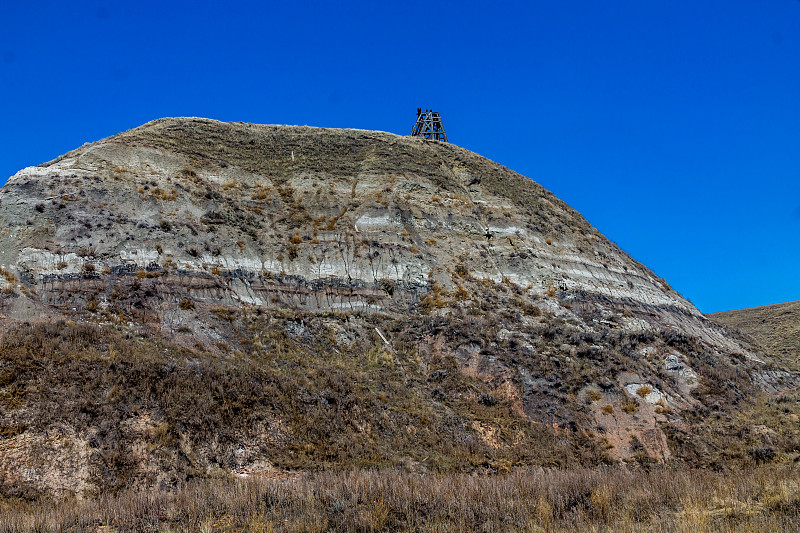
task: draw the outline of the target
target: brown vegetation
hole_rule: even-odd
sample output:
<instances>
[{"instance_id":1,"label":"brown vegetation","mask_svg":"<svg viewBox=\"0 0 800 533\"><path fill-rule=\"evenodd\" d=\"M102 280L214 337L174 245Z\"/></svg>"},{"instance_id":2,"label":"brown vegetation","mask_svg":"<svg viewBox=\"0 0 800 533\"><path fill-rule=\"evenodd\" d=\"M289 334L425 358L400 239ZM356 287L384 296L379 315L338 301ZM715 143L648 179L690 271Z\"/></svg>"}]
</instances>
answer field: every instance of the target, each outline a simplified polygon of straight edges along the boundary
<instances>
[{"instance_id":1,"label":"brown vegetation","mask_svg":"<svg viewBox=\"0 0 800 533\"><path fill-rule=\"evenodd\" d=\"M746 336L747 340L756 344L777 364L794 371L800 371L800 302L795 301L753 308L714 313L707 316L716 322L737 329Z\"/></svg>"},{"instance_id":2,"label":"brown vegetation","mask_svg":"<svg viewBox=\"0 0 800 533\"><path fill-rule=\"evenodd\" d=\"M32 435L67 426L78 435L91 435L88 450L96 467L95 486L105 494L132 486L151 486L158 479L145 462L169 472L171 487L179 485L211 468L229 471L241 464L234 451L247 443L248 457L264 457L280 469L307 469L403 466L412 470L502 472L519 465L559 465L600 464L607 461L601 446L581 430L566 437L523 417L513 396L500 397L493 385L458 369L455 359L438 355L423 361L400 341L391 353L371 343L341 354L329 349L330 337L320 323L308 322L319 342L293 338L285 332L294 319L253 315L245 321L230 308L214 308L220 322L242 324L252 333L245 352L225 346L224 359L202 348L180 348L158 339L134 338L120 330L88 324L64 322L22 325L2 335L0 350L5 412L0 412L3 432L23 424ZM0 483L0 494L37 494L39 489L25 482ZM170 438L156 440L136 429L143 419L159 425ZM491 440L474 427L473 420L492 431ZM143 445L151 449L145 461L134 450Z\"/></svg>"},{"instance_id":3,"label":"brown vegetation","mask_svg":"<svg viewBox=\"0 0 800 533\"><path fill-rule=\"evenodd\" d=\"M194 482L175 492L126 492L87 501L44 504L0 499L0 533L23 531L256 531L317 532L334 531L543 532L590 531L627 532L650 531L699 533L715 531L781 532L800 529L800 471L797 466L782 466L727 474L699 471L602 469L554 470L521 470L505 475L477 477L468 475L418 475L393 470L262 476L246 479L223 477L206 482Z\"/></svg>"}]
</instances>

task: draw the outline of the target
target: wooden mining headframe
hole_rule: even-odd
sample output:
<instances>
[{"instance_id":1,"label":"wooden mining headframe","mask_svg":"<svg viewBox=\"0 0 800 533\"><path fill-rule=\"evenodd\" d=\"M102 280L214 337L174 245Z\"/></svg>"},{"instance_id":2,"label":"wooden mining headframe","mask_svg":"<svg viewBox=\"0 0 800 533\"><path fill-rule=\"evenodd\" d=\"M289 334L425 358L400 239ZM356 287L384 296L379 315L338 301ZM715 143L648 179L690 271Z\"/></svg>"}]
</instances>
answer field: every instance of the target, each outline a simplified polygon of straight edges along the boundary
<instances>
[{"instance_id":1,"label":"wooden mining headframe","mask_svg":"<svg viewBox=\"0 0 800 533\"><path fill-rule=\"evenodd\" d=\"M418 136L427 139L431 139L444 142L448 142L447 136L439 113L429 110L423 112L421 108L417 108L417 119L412 131L411 136Z\"/></svg>"}]
</instances>

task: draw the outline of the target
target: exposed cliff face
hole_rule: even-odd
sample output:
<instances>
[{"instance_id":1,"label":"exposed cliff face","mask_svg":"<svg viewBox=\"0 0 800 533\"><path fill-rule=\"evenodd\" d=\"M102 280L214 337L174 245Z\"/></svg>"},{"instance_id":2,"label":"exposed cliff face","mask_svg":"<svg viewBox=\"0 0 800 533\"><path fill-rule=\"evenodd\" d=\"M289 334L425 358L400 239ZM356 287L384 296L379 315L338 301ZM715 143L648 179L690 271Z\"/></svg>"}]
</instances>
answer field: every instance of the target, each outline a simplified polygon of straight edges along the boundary
<instances>
[{"instance_id":1,"label":"exposed cliff face","mask_svg":"<svg viewBox=\"0 0 800 533\"><path fill-rule=\"evenodd\" d=\"M379 132L223 123L201 119L163 119L75 150L48 164L19 171L0 192L0 261L5 279L1 311L10 319L49 319L58 314L165 340L198 356L225 355L252 361L277 348L266 339L275 327L316 354L380 354L402 367L426 405L454 410L464 433L496 451L523 447L513 433L528 424L552 428L555 435L573 442L584 439L606 447L609 459L639 457L666 460L674 456L670 438L684 442L693 431L684 414L733 405L747 397L766 369L748 350L703 316L668 285L597 232L580 215L533 181L459 147ZM495 420L453 407L466 398L487 408L504 401L514 422L501 429ZM276 442L255 449L241 467L266 461L285 466L303 466L281 458ZM20 408L3 408L5 418L29 429L12 438L31 438L37 429ZM455 393L440 383L457 375L470 381L472 389ZM233 464L208 451L196 452L206 468ZM678 456L695 458L706 453L682 444ZM174 429L181 443L195 438L188 429ZM795 379L789 374L777 377L777 389ZM288 423L276 413L264 427ZM147 416L164 417L163 407L153 407ZM288 443L298 431L287 426ZM530 462L523 453L509 461Z\"/></svg>"},{"instance_id":2,"label":"exposed cliff face","mask_svg":"<svg viewBox=\"0 0 800 533\"><path fill-rule=\"evenodd\" d=\"M4 265L18 271L49 305L82 308L81 294L94 295L102 281L143 270L166 275L169 280L157 294L158 300L181 297L265 306L293 304L310 310L335 309L406 312L435 282L451 291L456 268L477 280L508 281L524 289L526 297L542 298L555 289L563 302L589 295L644 309L657 316L657 327L673 325L731 351L742 352L665 283L605 239L576 212L532 181L456 146L376 132L218 123L199 119L160 120L73 152L48 165L21 170L2 191ZM622 327L637 330L647 325L634 319Z\"/></svg>"}]
</instances>

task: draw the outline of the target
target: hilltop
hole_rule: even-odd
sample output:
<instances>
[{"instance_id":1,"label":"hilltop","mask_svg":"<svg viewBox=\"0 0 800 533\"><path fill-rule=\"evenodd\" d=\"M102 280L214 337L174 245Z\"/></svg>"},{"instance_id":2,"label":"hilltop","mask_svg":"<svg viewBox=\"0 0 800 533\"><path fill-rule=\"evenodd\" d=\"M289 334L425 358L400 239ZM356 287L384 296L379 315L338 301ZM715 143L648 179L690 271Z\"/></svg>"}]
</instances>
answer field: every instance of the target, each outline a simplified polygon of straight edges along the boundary
<instances>
[{"instance_id":1,"label":"hilltop","mask_svg":"<svg viewBox=\"0 0 800 533\"><path fill-rule=\"evenodd\" d=\"M158 120L80 148L43 165L20 170L0 191L0 311L4 316L0 338L0 487L15 494L92 493L129 487L177 487L189 480L230 474L388 466L415 472L445 471L498 472L525 466L673 463L722 467L754 461L750 451L768 441L780 458L795 454L797 433L775 408L772 427L755 428L750 414L762 397L796 387L798 376L760 359L748 342L706 318L667 283L614 245L574 210L532 180L457 146L380 132L219 122L195 117Z\"/></svg>"}]
</instances>

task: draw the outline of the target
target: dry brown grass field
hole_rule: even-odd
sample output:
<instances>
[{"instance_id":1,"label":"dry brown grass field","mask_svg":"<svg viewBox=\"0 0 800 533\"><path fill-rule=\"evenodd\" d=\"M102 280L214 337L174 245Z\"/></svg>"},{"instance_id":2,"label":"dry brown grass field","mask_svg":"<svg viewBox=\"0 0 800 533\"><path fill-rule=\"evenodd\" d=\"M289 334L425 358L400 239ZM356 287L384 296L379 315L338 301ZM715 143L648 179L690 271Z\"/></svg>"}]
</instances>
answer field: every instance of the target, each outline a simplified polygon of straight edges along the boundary
<instances>
[{"instance_id":1,"label":"dry brown grass field","mask_svg":"<svg viewBox=\"0 0 800 533\"><path fill-rule=\"evenodd\" d=\"M227 477L189 485L175 492L126 492L90 500L69 500L44 505L5 500L0 503L0 532L45 531L133 532L138 531L253 532L371 532L384 531L463 532L649 531L656 532L787 532L800 530L800 466L796 463L721 473L702 470L628 469L623 467L565 470L545 469L521 470L502 475L482 476L463 474L429 475L405 473L394 470L375 471L327 472L297 476L234 479Z\"/></svg>"}]
</instances>

